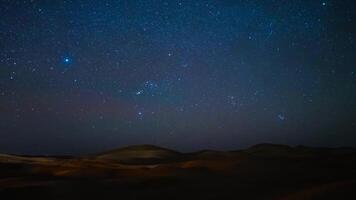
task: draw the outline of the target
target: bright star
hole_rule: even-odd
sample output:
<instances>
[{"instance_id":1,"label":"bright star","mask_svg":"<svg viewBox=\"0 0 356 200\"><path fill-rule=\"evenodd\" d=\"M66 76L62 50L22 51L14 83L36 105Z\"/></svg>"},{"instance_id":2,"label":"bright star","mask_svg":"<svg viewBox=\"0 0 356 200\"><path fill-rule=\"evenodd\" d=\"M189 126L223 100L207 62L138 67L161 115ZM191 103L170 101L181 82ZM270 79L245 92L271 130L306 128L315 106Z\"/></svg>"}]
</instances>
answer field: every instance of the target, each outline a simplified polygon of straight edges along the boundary
<instances>
[{"instance_id":1,"label":"bright star","mask_svg":"<svg viewBox=\"0 0 356 200\"><path fill-rule=\"evenodd\" d=\"M66 64L70 64L71 63L71 59L68 57L64 57L63 59L63 63Z\"/></svg>"},{"instance_id":2,"label":"bright star","mask_svg":"<svg viewBox=\"0 0 356 200\"><path fill-rule=\"evenodd\" d=\"M136 95L139 95L143 94L143 90L140 90L136 92Z\"/></svg>"}]
</instances>

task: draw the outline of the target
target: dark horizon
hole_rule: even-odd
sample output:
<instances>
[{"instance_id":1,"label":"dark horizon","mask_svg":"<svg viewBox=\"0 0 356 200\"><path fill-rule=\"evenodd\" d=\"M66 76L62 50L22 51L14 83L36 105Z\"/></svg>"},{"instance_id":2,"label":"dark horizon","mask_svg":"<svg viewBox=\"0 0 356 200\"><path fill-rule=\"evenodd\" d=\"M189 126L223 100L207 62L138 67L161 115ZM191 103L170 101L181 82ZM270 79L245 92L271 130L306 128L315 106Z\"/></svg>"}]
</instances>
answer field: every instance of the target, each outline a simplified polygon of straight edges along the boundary
<instances>
[{"instance_id":1,"label":"dark horizon","mask_svg":"<svg viewBox=\"0 0 356 200\"><path fill-rule=\"evenodd\" d=\"M127 149L133 149L146 147L152 149L164 150L171 151L181 154L195 154L199 153L212 151L213 152L227 153L232 152L242 152L261 147L264 152L272 148L277 148L281 149L288 148L297 152L303 149L308 149L308 153L321 151L325 153L329 150L350 150L350 152L356 151L356 147L348 146L317 146L297 145L293 145L270 143L260 143L240 148L220 149L206 148L190 150L180 150L172 148L165 146L161 146L150 144L139 144L125 145L117 147L113 147L106 149L101 149L97 151L69 151L72 152L67 154L52 152L54 153L44 153L43 151L39 151L39 153L26 153L0 152L0 155L12 155L17 156L30 157L67 158L74 158L84 156L92 156L104 154L109 154L112 152L117 152L124 151Z\"/></svg>"},{"instance_id":2,"label":"dark horizon","mask_svg":"<svg viewBox=\"0 0 356 200\"><path fill-rule=\"evenodd\" d=\"M180 148L176 148L173 146L164 146L158 144L146 143L139 143L125 144L117 146L94 146L90 145L80 148L68 149L63 152L64 145L57 149L54 148L50 149L46 152L39 148L35 149L31 146L32 151L26 150L26 149L22 151L18 149L15 151L11 150L0 152L0 154L16 155L21 156L82 156L93 155L110 151L123 149L128 147L145 146L153 146L170 150L175 151L181 153L194 153L204 151L216 151L225 152L245 150L257 146L262 145L279 146L283 146L292 148L303 147L317 149L356 149L356 146L331 145L327 146L323 146L310 144L311 145L299 144L271 143L270 142L260 142L262 143L248 144L235 147L225 147L221 148L217 147L204 147L200 148L195 146L195 147L190 149L188 148L184 149Z\"/></svg>"},{"instance_id":3,"label":"dark horizon","mask_svg":"<svg viewBox=\"0 0 356 200\"><path fill-rule=\"evenodd\" d=\"M345 146L356 147L356 24L356 2L352 0L302 0L298 1L226 0L172 0L82 1L10 0L0 2L0 153L27 154L83 154L137 144L151 144L185 152L204 149L223 150L241 149L260 143L330 147Z\"/></svg>"}]
</instances>

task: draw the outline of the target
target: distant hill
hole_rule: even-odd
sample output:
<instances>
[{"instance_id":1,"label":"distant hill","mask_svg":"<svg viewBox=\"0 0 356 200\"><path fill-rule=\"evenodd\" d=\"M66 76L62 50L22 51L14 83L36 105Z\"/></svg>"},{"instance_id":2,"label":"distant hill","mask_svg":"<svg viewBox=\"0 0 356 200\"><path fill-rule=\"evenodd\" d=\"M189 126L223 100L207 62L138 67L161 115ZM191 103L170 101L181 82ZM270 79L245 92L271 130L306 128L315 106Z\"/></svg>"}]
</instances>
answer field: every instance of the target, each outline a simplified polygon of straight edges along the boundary
<instances>
[{"instance_id":1,"label":"distant hill","mask_svg":"<svg viewBox=\"0 0 356 200\"><path fill-rule=\"evenodd\" d=\"M182 158L182 154L178 152L171 150L151 145L136 145L108 151L95 155L95 159L109 160L122 163L129 164L151 164L171 161L176 160Z\"/></svg>"},{"instance_id":2,"label":"distant hill","mask_svg":"<svg viewBox=\"0 0 356 200\"><path fill-rule=\"evenodd\" d=\"M251 147L242 151L253 155L259 156L272 157L276 156L281 157L312 157L319 156L317 157L324 156L341 156L345 155L356 154L356 149L354 148L345 147L333 148L329 148L319 147L321 148L313 147L301 146L291 147L291 146L275 144L264 143L262 144L258 144Z\"/></svg>"}]
</instances>

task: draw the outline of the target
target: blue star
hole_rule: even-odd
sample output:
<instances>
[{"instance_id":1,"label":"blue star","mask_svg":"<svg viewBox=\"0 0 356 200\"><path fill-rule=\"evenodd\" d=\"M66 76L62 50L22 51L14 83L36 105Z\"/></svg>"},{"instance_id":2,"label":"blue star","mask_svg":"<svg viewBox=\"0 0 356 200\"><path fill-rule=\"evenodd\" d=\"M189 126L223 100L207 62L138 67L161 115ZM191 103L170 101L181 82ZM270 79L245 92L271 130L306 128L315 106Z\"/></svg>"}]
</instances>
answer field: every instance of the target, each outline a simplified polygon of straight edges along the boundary
<instances>
[{"instance_id":1,"label":"blue star","mask_svg":"<svg viewBox=\"0 0 356 200\"><path fill-rule=\"evenodd\" d=\"M70 64L72 61L70 57L64 57L62 61L64 64Z\"/></svg>"}]
</instances>

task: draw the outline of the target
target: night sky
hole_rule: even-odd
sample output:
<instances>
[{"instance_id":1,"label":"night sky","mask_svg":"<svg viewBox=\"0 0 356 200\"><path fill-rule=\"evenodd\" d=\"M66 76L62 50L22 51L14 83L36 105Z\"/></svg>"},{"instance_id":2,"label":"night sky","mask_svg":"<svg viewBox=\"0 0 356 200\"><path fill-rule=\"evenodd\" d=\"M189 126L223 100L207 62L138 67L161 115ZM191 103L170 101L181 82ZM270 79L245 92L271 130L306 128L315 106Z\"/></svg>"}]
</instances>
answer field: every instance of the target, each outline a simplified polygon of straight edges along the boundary
<instances>
[{"instance_id":1,"label":"night sky","mask_svg":"<svg viewBox=\"0 0 356 200\"><path fill-rule=\"evenodd\" d=\"M141 0L88 0L84 1L66 0L0 0L0 152L27 154L69 154L88 153L135 144L147 143L185 151L204 149L237 149L264 142L294 145L333 146L356 146L356 2L352 0Z\"/></svg>"}]
</instances>

